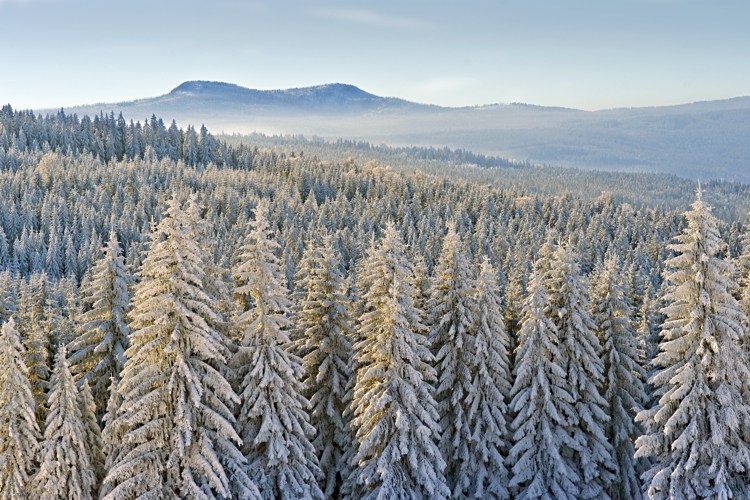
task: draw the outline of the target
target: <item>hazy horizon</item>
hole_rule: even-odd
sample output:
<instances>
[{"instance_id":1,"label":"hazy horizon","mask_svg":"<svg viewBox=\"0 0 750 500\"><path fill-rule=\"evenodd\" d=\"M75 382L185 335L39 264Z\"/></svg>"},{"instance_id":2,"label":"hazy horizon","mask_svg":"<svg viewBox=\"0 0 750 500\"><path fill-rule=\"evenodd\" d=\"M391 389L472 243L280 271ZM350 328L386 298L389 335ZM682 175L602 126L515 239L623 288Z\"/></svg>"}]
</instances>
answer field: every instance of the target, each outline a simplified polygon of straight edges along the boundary
<instances>
[{"instance_id":1,"label":"hazy horizon","mask_svg":"<svg viewBox=\"0 0 750 500\"><path fill-rule=\"evenodd\" d=\"M129 100L161 95L187 80L223 81L255 89L280 89L338 82L355 85L374 94L451 107L515 102L589 110L677 104L750 95L750 67L745 62L745 47L750 46L750 34L744 25L750 6L738 1L710 4L696 0L625 0L605 3L583 0L563 4L551 1L492 3L475 0L459 4L418 1L405 4L390 0L374 5L364 2L315 1L300 5L294 2L184 1L99 3L91 0L0 0L1 42L6 48L5 67L10 69L0 83L0 99L18 108L40 109Z\"/></svg>"}]
</instances>

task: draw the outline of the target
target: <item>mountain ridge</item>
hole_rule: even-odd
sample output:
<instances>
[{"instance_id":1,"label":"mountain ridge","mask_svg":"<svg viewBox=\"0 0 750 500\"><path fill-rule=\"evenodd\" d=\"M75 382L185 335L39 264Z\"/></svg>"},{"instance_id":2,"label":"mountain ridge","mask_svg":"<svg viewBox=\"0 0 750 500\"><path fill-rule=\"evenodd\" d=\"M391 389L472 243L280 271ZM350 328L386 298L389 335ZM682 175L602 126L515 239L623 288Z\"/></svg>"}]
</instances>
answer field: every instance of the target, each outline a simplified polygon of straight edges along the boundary
<instances>
[{"instance_id":1,"label":"mountain ridge","mask_svg":"<svg viewBox=\"0 0 750 500\"><path fill-rule=\"evenodd\" d=\"M207 101L219 106L227 103L231 106L243 106L249 108L269 106L301 110L312 110L319 113L333 110L340 112L349 110L356 111L389 108L416 108L433 106L414 103L398 98L377 96L351 84L339 83L329 83L313 86L264 90L249 88L227 82L200 80L188 80L174 88L166 94L146 99L145 102L172 101L188 101L192 100ZM137 106L145 101L143 100L119 103L123 106Z\"/></svg>"},{"instance_id":2,"label":"mountain ridge","mask_svg":"<svg viewBox=\"0 0 750 500\"><path fill-rule=\"evenodd\" d=\"M182 83L170 91L167 95L172 94L189 93L187 94L230 92L238 94L295 95L303 93L333 93L345 96L354 96L362 98L382 98L367 92L356 86L349 84L335 82L311 86L280 89L272 89L266 90L254 89L227 82L202 80L189 80Z\"/></svg>"}]
</instances>

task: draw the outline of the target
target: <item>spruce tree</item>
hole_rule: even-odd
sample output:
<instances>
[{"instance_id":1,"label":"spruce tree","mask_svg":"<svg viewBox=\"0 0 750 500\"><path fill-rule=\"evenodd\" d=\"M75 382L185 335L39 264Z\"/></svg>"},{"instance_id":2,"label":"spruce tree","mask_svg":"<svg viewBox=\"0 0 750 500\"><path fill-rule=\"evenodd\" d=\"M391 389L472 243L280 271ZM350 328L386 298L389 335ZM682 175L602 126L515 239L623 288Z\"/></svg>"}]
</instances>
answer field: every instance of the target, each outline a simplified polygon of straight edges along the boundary
<instances>
[{"instance_id":1,"label":"spruce tree","mask_svg":"<svg viewBox=\"0 0 750 500\"><path fill-rule=\"evenodd\" d=\"M91 466L95 475L95 491L97 491L102 478L104 464L106 459L103 450L101 431L99 424L96 418L96 407L88 381L84 380L79 389L79 396L78 401L85 432L86 442L86 452L90 459Z\"/></svg>"},{"instance_id":2,"label":"spruce tree","mask_svg":"<svg viewBox=\"0 0 750 500\"><path fill-rule=\"evenodd\" d=\"M127 430L125 423L121 420L116 418L122 403L122 397L117 389L118 383L118 379L113 377L110 384L109 391L109 399L107 405L106 412L102 418L102 425L104 426L101 432L102 449L105 459L103 466L103 472L111 470L115 463L119 462L119 455L127 450L122 445L124 436ZM114 482L102 482L99 492L101 498L106 497L116 485Z\"/></svg>"},{"instance_id":3,"label":"spruce tree","mask_svg":"<svg viewBox=\"0 0 750 500\"><path fill-rule=\"evenodd\" d=\"M129 308L128 286L131 280L125 269L124 261L115 231L111 231L108 243L103 256L94 265L91 274L92 278L82 292L85 307L91 307L78 318L78 336L69 345L71 367L76 375L90 384L96 408L96 414L99 419L104 414L109 396L108 388L113 377L119 378L125 361L125 351L128 347L130 330L127 324L126 315Z\"/></svg>"},{"instance_id":4,"label":"spruce tree","mask_svg":"<svg viewBox=\"0 0 750 500\"><path fill-rule=\"evenodd\" d=\"M428 309L427 305L430 297L430 290L432 286L432 281L423 255L415 255L411 260L413 266L414 278L412 284L416 290L416 294L414 298L414 305L422 315L420 317L423 323L427 323Z\"/></svg>"},{"instance_id":5,"label":"spruce tree","mask_svg":"<svg viewBox=\"0 0 750 500\"><path fill-rule=\"evenodd\" d=\"M750 227L742 235L742 251L737 260L737 270L739 289L739 303L746 317L750 317Z\"/></svg>"},{"instance_id":6,"label":"spruce tree","mask_svg":"<svg viewBox=\"0 0 750 500\"><path fill-rule=\"evenodd\" d=\"M732 279L733 266L718 256L723 247L716 220L698 190L696 201L686 214L687 226L671 249L679 254L667 261L665 306L662 311L666 316L662 329L660 351L654 362L658 370L649 381L655 386L658 402L654 407L639 413L638 419L646 428L646 433L636 441L637 457L652 457L653 465L643 476L650 498L750 498L750 431L750 371L746 349L748 335L743 326L748 321L731 292L736 286Z\"/></svg>"},{"instance_id":7,"label":"spruce tree","mask_svg":"<svg viewBox=\"0 0 750 500\"><path fill-rule=\"evenodd\" d=\"M503 313L500 302L496 271L486 256L481 261L475 287L475 305L474 346L472 354L471 391L466 395L467 423L470 430L470 441L468 447L474 457L464 464L464 471L466 475L464 493L476 498L508 498L508 473L504 458L509 448L506 418L507 412L506 402L511 390L511 377L508 356L509 338L502 319Z\"/></svg>"},{"instance_id":8,"label":"spruce tree","mask_svg":"<svg viewBox=\"0 0 750 500\"><path fill-rule=\"evenodd\" d=\"M740 306L746 317L750 317L750 227L746 221L747 227L742 235L742 250L736 260L736 272L737 282L739 289L735 295L738 298Z\"/></svg>"},{"instance_id":9,"label":"spruce tree","mask_svg":"<svg viewBox=\"0 0 750 500\"><path fill-rule=\"evenodd\" d=\"M580 471L563 451L577 446L571 427L578 419L574 405L575 400L569 391L560 347L561 341L557 327L545 312L551 307L548 291L544 285L540 262L536 263L528 285L528 295L523 304L514 371L515 380L512 390L510 408L515 417L511 425L513 445L507 457L513 473L509 485L514 497L520 500L542 498L578 498L580 494Z\"/></svg>"},{"instance_id":10,"label":"spruce tree","mask_svg":"<svg viewBox=\"0 0 750 500\"><path fill-rule=\"evenodd\" d=\"M521 313L525 296L523 285L523 278L520 271L514 271L510 274L503 299L504 305L504 323L508 332L511 350L512 352L517 344L518 332L520 328L521 317Z\"/></svg>"},{"instance_id":11,"label":"spruce tree","mask_svg":"<svg viewBox=\"0 0 750 500\"><path fill-rule=\"evenodd\" d=\"M18 329L25 348L24 352L26 365L29 371L29 377L36 402L36 408L35 412L38 424L43 427L46 417L46 399L50 370L50 339L46 327L46 318L45 313L47 280L45 274L37 274L22 282L20 289Z\"/></svg>"},{"instance_id":12,"label":"spruce tree","mask_svg":"<svg viewBox=\"0 0 750 500\"><path fill-rule=\"evenodd\" d=\"M360 288L363 292L363 312L359 319L355 357L357 372L352 404L357 450L353 458L352 493L356 498L444 498L450 495L444 476L445 462L435 442L439 435L438 415L433 393L435 372L431 365L433 357L428 348L419 312L414 306L413 270L405 255L404 245L394 226L389 223L379 247L370 251L363 265Z\"/></svg>"},{"instance_id":13,"label":"spruce tree","mask_svg":"<svg viewBox=\"0 0 750 500\"><path fill-rule=\"evenodd\" d=\"M440 449L447 466L445 476L453 496L463 495L471 486L472 476L469 471L475 461L471 444L471 432L467 416L468 406L467 399L473 390L471 376L474 366L473 354L475 347L474 329L475 325L471 270L464 254L463 246L456 229L455 222L450 222L443 243L427 305L430 343L435 354L438 377L436 392L441 429L440 440Z\"/></svg>"},{"instance_id":14,"label":"spruce tree","mask_svg":"<svg viewBox=\"0 0 750 500\"><path fill-rule=\"evenodd\" d=\"M205 276L203 289L214 302L221 321L210 325L229 339L233 337L234 317L236 310L235 305L232 300L232 281L231 270L222 263L230 257L219 254L221 242L216 234L216 228L200 216L202 209L195 194L190 194L188 204L187 211L193 221L198 221L195 228L195 239L200 247L206 249ZM213 251L207 250L213 246Z\"/></svg>"},{"instance_id":15,"label":"spruce tree","mask_svg":"<svg viewBox=\"0 0 750 500\"><path fill-rule=\"evenodd\" d=\"M255 217L245 243L241 249L240 262L235 271L237 285L234 291L246 308L237 321L243 337L233 360L239 382L241 405L238 426L243 442L242 450L247 460L247 471L264 498L323 498L318 483L320 472L314 446L310 443L315 431L306 412L310 402L304 396L301 360L290 351L289 330L293 327L289 318L290 302L278 258L279 246L273 237L268 219L268 203L262 202L256 207Z\"/></svg>"},{"instance_id":16,"label":"spruce tree","mask_svg":"<svg viewBox=\"0 0 750 500\"><path fill-rule=\"evenodd\" d=\"M550 268L545 279L545 286L549 290L550 306L545 314L555 323L560 340L560 365L565 369L565 381L575 409L576 420L570 422L569 430L575 444L562 450L563 457L567 458L578 473L579 498L608 498L609 487L614 478L613 448L604 431L610 419L606 411L607 403L602 396L604 389L604 366L601 354L601 346L596 334L596 326L589 311L588 287L580 271L576 255L567 245L559 245L552 251Z\"/></svg>"},{"instance_id":17,"label":"spruce tree","mask_svg":"<svg viewBox=\"0 0 750 500\"><path fill-rule=\"evenodd\" d=\"M639 476L639 469L635 464L633 443L640 434L640 429L635 423L635 415L645 402L646 398L643 382L645 371L639 363L642 357L632 325L632 310L619 272L617 259L612 255L597 271L593 280L592 301L593 315L603 349L605 389L604 397L607 403L610 419L605 428L606 435L614 450L615 478L608 490L612 499L639 499L643 495Z\"/></svg>"},{"instance_id":18,"label":"spruce tree","mask_svg":"<svg viewBox=\"0 0 750 500\"><path fill-rule=\"evenodd\" d=\"M320 243L311 246L305 253L299 267L300 283L303 294L300 309L296 317L296 327L302 332L298 352L302 359L306 397L311 399L310 419L317 431L313 444L316 449L324 476L323 491L327 497L338 495L343 480L349 476L350 471L345 456L351 445L351 432L349 420L345 415L349 400L347 389L353 377L350 363L352 328L343 276L339 268L339 260L333 248L331 236L326 236Z\"/></svg>"},{"instance_id":19,"label":"spruce tree","mask_svg":"<svg viewBox=\"0 0 750 500\"><path fill-rule=\"evenodd\" d=\"M208 323L218 319L211 299L203 290L205 256L193 238L197 223L183 210L180 202L174 198L169 201L164 216L152 236L152 244L144 263L133 300L130 345L118 390L123 398L113 432L119 430L123 435L115 460L104 479L105 498L114 499L144 496L205 498L230 497L235 490L246 496L258 493L244 472L244 459L237 447L241 441L235 430L231 407L239 400L229 383L215 365L225 363L228 355L227 340Z\"/></svg>"},{"instance_id":20,"label":"spruce tree","mask_svg":"<svg viewBox=\"0 0 750 500\"><path fill-rule=\"evenodd\" d=\"M49 407L44 434L44 439L41 445L41 462L35 481L38 494L42 500L55 500L63 498L76 500L91 499L95 495L96 478L88 444L87 431L80 408L78 392L66 358L66 350L62 345L58 350L50 382Z\"/></svg>"},{"instance_id":21,"label":"spruce tree","mask_svg":"<svg viewBox=\"0 0 750 500\"><path fill-rule=\"evenodd\" d=\"M659 331L660 327L659 322L656 318L658 306L653 297L653 295L650 283L645 289L641 307L639 312L638 325L636 336L642 357L641 367L653 367L653 361L658 353L659 347Z\"/></svg>"},{"instance_id":22,"label":"spruce tree","mask_svg":"<svg viewBox=\"0 0 750 500\"><path fill-rule=\"evenodd\" d=\"M5 322L15 313L18 300L18 288L17 290L18 277L13 275L8 269L0 272L0 321Z\"/></svg>"},{"instance_id":23,"label":"spruce tree","mask_svg":"<svg viewBox=\"0 0 750 500\"><path fill-rule=\"evenodd\" d=\"M40 438L40 434L35 415L35 404L28 375L28 370L23 359L23 348L12 316L3 325L0 334L0 500L12 500L31 497L32 485L32 476L35 470Z\"/></svg>"}]
</instances>

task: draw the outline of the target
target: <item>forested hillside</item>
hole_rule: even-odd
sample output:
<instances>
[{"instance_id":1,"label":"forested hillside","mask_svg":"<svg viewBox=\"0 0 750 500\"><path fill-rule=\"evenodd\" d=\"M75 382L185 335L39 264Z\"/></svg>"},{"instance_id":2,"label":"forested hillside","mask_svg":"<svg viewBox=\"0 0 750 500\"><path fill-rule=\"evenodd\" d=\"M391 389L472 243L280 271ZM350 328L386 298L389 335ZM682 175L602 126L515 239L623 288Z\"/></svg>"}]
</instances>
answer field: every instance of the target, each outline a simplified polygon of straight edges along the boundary
<instances>
[{"instance_id":1,"label":"forested hillside","mask_svg":"<svg viewBox=\"0 0 750 500\"><path fill-rule=\"evenodd\" d=\"M5 106L0 113L0 405L0 495L4 498L232 498L640 498L748 496L750 481L750 406L748 330L750 256L743 254L743 228L737 220L717 221L700 194L686 193L683 206L620 201L617 197L564 194L501 181L502 171L486 170L462 178L446 166L423 172L418 161L399 167L396 152L388 151L390 167L361 154L346 158L319 145L312 152L215 138L205 128L181 130L156 118L135 125L113 115L79 118L61 113L43 118ZM705 197L746 196L744 185L704 183Z\"/></svg>"}]
</instances>

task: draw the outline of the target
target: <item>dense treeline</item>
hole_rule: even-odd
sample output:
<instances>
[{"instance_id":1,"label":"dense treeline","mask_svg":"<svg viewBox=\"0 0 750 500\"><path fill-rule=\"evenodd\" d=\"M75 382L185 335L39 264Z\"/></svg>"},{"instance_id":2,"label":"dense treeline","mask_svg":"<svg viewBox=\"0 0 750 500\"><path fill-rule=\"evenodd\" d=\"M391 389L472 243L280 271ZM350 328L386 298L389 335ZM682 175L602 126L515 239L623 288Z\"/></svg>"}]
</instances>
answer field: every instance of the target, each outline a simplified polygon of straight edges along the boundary
<instances>
[{"instance_id":1,"label":"dense treeline","mask_svg":"<svg viewBox=\"0 0 750 500\"><path fill-rule=\"evenodd\" d=\"M548 196L349 159L322 161L312 156L219 141L206 131L165 126L155 117L141 126L106 114L93 119L58 114L44 118L5 107L0 113L0 303L0 496L57 498L214 497L264 498L519 497L617 498L747 496L750 417L746 371L748 258L742 255L741 225L719 223L699 197L687 214L618 203L611 197Z\"/></svg>"},{"instance_id":2,"label":"dense treeline","mask_svg":"<svg viewBox=\"0 0 750 500\"><path fill-rule=\"evenodd\" d=\"M184 131L179 130L174 120L168 128L161 119L153 116L142 124L125 121L121 114L116 118L112 112L108 115L100 114L92 119L86 115L80 119L75 115L66 115L62 109L56 115L39 116L30 111L14 111L9 104L0 109L0 147L4 152L51 151L76 154L88 153L106 162L128 158L143 158L148 153L154 154L159 158L170 158L175 161L182 160L192 166L198 163L223 162L224 149L203 126L198 133L191 127ZM13 154L7 161L13 161Z\"/></svg>"},{"instance_id":3,"label":"dense treeline","mask_svg":"<svg viewBox=\"0 0 750 500\"><path fill-rule=\"evenodd\" d=\"M461 149L413 147L397 147L371 144L366 142L345 140L328 141L323 139L298 136L270 136L256 133L248 136L238 135L219 136L230 144L250 144L267 147L293 154L304 154L342 161L350 158L363 164L373 160L406 173L424 172L446 177L493 185L500 189L510 189L517 192L558 196L569 194L586 199L594 199L600 196L611 197L618 203L628 203L637 207L645 207L680 210L687 204L686 193L692 193L696 182L674 175L645 172L608 171L555 167L472 153ZM714 179L702 179L706 198L715 206L716 214L726 221L745 221L750 210L750 187L745 183Z\"/></svg>"}]
</instances>

